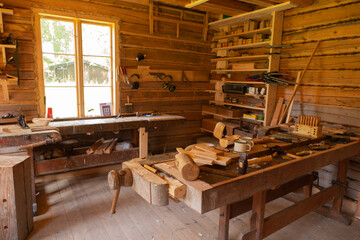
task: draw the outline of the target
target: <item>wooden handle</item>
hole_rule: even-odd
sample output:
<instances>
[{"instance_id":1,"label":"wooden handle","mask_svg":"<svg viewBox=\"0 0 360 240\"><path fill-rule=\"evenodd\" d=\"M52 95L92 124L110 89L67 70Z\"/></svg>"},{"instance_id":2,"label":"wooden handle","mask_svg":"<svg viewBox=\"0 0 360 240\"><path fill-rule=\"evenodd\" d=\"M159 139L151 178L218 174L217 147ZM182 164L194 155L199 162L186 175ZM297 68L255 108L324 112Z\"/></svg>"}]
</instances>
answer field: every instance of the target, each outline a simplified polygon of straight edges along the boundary
<instances>
[{"instance_id":1,"label":"wooden handle","mask_svg":"<svg viewBox=\"0 0 360 240\"><path fill-rule=\"evenodd\" d=\"M248 165L254 164L257 163L265 162L273 160L273 159L272 155L268 155L270 156L261 157L248 160Z\"/></svg>"},{"instance_id":2,"label":"wooden handle","mask_svg":"<svg viewBox=\"0 0 360 240\"><path fill-rule=\"evenodd\" d=\"M189 155L185 153L180 153L175 156L175 162L176 166L184 179L189 181L193 181L197 179L199 176L200 170L199 168Z\"/></svg>"},{"instance_id":3,"label":"wooden handle","mask_svg":"<svg viewBox=\"0 0 360 240\"><path fill-rule=\"evenodd\" d=\"M54 144L54 143L58 142L58 138L54 138L50 139L47 139L39 142L26 145L19 146L18 149L20 150L24 149L37 147L50 144Z\"/></svg>"},{"instance_id":4,"label":"wooden handle","mask_svg":"<svg viewBox=\"0 0 360 240\"><path fill-rule=\"evenodd\" d=\"M282 123L284 119L289 108L290 104L294 99L297 91L299 87L300 86L305 74L308 69L313 58L319 46L321 41L319 40L316 45L312 53L312 54L309 59L308 62L301 75L298 83L295 87L290 99L280 119L279 123Z\"/></svg>"},{"instance_id":5,"label":"wooden handle","mask_svg":"<svg viewBox=\"0 0 360 240\"><path fill-rule=\"evenodd\" d=\"M110 212L111 214L115 214L116 212L116 207L118 199L120 192L120 186L119 188L115 190L114 194L114 198L113 199L111 208Z\"/></svg>"}]
</instances>

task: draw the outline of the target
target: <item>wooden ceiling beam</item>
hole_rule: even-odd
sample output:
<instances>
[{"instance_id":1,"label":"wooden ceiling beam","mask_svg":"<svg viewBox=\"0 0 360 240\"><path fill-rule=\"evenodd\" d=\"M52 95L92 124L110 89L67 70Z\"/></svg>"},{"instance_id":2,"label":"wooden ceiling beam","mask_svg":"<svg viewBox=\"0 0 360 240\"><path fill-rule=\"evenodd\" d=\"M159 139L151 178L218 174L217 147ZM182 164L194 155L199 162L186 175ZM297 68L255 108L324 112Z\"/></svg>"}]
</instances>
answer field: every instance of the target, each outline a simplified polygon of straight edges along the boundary
<instances>
[{"instance_id":1,"label":"wooden ceiling beam","mask_svg":"<svg viewBox=\"0 0 360 240\"><path fill-rule=\"evenodd\" d=\"M263 7L267 7L277 4L277 3L272 1L266 0L241 0L241 2L243 2L256 5Z\"/></svg>"},{"instance_id":2,"label":"wooden ceiling beam","mask_svg":"<svg viewBox=\"0 0 360 240\"><path fill-rule=\"evenodd\" d=\"M190 8L199 9L209 11L222 14L231 15L252 11L255 9L255 5L235 0L199 0L191 3L190 4L186 4L185 7Z\"/></svg>"}]
</instances>

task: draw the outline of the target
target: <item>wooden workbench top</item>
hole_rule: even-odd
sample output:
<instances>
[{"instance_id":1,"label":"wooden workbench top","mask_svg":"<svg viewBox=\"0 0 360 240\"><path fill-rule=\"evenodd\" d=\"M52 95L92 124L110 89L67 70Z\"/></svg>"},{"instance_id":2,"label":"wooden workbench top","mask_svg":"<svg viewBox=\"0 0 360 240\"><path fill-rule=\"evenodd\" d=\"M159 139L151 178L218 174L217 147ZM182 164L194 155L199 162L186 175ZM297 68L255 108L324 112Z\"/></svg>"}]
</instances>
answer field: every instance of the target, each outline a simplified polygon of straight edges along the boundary
<instances>
[{"instance_id":1,"label":"wooden workbench top","mask_svg":"<svg viewBox=\"0 0 360 240\"><path fill-rule=\"evenodd\" d=\"M123 117L118 119L114 118L83 119L79 120L59 121L50 122L49 127L57 128L62 135L65 134L65 135L85 133L103 131L116 131L121 130L132 129L142 127L155 127L169 125L183 122L185 119L184 117L175 115L157 115L155 116Z\"/></svg>"}]
</instances>

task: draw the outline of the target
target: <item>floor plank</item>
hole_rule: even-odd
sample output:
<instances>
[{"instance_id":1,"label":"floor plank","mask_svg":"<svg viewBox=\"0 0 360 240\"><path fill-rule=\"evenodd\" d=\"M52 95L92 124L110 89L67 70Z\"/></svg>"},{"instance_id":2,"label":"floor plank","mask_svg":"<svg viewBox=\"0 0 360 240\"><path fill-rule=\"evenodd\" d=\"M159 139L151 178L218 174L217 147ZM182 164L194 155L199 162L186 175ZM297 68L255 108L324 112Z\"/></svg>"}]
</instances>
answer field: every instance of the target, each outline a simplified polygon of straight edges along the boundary
<instances>
[{"instance_id":1,"label":"floor plank","mask_svg":"<svg viewBox=\"0 0 360 240\"><path fill-rule=\"evenodd\" d=\"M82 239L139 240L143 239L148 240L204 240L217 239L218 210L201 215L192 210L182 203L177 203L171 200L168 206L159 207L150 205L130 188L121 188L116 214L112 216L109 212L113 195L107 184L106 174L88 176L80 176L69 179L60 179L49 182L37 184L39 215L34 220L34 230L28 239L32 240L39 239L62 239L75 240ZM311 213L268 237L269 240L320 240L324 239L331 240L337 240L360 239L360 220L355 220L350 227L321 216L315 213ZM242 231L247 230L248 224L249 212L230 220L230 239L236 239ZM289 201L281 198L267 205L266 216L291 205Z\"/></svg>"}]
</instances>

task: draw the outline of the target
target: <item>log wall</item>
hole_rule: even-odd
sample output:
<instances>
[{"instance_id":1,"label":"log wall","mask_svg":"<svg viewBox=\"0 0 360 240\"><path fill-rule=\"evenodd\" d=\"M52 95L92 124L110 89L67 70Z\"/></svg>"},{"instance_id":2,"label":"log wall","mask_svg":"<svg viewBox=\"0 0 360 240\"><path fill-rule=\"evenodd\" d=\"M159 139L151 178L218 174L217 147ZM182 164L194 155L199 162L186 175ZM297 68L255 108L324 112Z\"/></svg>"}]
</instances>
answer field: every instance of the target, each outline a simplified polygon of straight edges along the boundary
<instances>
[{"instance_id":1,"label":"log wall","mask_svg":"<svg viewBox=\"0 0 360 240\"><path fill-rule=\"evenodd\" d=\"M120 88L121 111L123 111L127 96L130 96L131 101L134 105L134 111L155 111L186 116L188 121L182 126L175 126L168 129L162 129L150 130L149 151L156 152L179 146L185 146L194 142L196 137L200 136L201 104L207 101L211 96L201 90L209 88L209 74L211 53L209 44L201 41L202 31L192 27L181 26L179 39L175 39L176 27L170 24L159 23L158 29L163 33L168 33L168 36L149 35L149 5L131 3L130 1L89 0L63 0L59 1L37 0L3 0L4 7L14 8L14 16L4 16L4 23L5 31L1 37L6 37L8 33L12 33L19 38L20 70L20 86L10 86L10 102L4 102L0 91L0 115L15 111L22 111L28 119L39 116L37 87L38 75L36 71L36 61L35 56L36 44L34 36L34 14L32 8L40 8L79 13L96 16L115 17L119 19L119 27L120 31L119 42L120 57L121 65L130 68L137 68L138 65L149 66L156 71L169 70L174 70L176 75L173 80L177 90L173 94L161 87L162 81L149 78L140 80L140 89L132 90L122 82ZM134 59L139 52L147 54L146 60L138 62ZM180 75L182 70L186 70L186 75L190 82L181 81ZM9 68L11 74L16 74L15 69Z\"/></svg>"},{"instance_id":2,"label":"log wall","mask_svg":"<svg viewBox=\"0 0 360 240\"><path fill-rule=\"evenodd\" d=\"M285 12L283 36L283 44L292 44L292 48L283 49L282 53L290 54L292 57L281 57L280 71L289 71L296 77L296 72L303 69L318 40L322 41L306 75L295 99L299 104L295 104L292 114L295 117L301 114L320 116L322 120L330 124L344 125L353 130L359 132L360 128L360 35L360 0L315 0L313 6L292 9ZM355 200L360 190L360 157L351 158L350 169L348 173L349 187L347 195ZM335 177L336 172L334 166L330 166L320 171L320 184L327 187ZM283 97L288 101L293 91L293 87L284 88L278 87L278 97Z\"/></svg>"}]
</instances>

